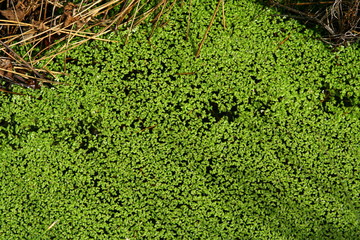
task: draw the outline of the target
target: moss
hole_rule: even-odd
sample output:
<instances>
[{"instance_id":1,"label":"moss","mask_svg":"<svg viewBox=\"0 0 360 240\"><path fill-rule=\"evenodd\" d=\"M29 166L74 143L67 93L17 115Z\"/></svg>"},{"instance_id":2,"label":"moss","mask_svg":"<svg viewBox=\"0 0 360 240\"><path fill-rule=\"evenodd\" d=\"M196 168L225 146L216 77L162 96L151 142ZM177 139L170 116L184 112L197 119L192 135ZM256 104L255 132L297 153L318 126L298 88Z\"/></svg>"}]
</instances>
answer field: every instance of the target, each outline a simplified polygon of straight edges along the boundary
<instances>
[{"instance_id":1,"label":"moss","mask_svg":"<svg viewBox=\"0 0 360 240\"><path fill-rule=\"evenodd\" d=\"M212 7L194 0L190 39L186 42L186 8L175 10L168 24L156 31L149 45L146 26L133 33L128 44L124 45L124 38L121 34L108 36L122 43L92 42L73 51L71 57L78 60L67 66L70 74L60 80L67 84L51 89L44 88L31 94L44 97L42 101L22 96L4 96L1 100L2 113L0 117L1 169L0 174L1 198L0 237L8 239L15 238L110 239L133 238L270 239L353 239L359 235L359 182L357 174L359 170L359 93L356 82L359 71L355 66L359 59L356 48L348 48L336 53L331 51L322 43L314 39L296 21L273 17L259 5L248 1L226 2L228 28L223 30L219 15L198 60L193 57L213 11ZM57 69L61 68L61 61L54 62L51 67ZM46 230L54 221L59 221L50 230Z\"/></svg>"}]
</instances>

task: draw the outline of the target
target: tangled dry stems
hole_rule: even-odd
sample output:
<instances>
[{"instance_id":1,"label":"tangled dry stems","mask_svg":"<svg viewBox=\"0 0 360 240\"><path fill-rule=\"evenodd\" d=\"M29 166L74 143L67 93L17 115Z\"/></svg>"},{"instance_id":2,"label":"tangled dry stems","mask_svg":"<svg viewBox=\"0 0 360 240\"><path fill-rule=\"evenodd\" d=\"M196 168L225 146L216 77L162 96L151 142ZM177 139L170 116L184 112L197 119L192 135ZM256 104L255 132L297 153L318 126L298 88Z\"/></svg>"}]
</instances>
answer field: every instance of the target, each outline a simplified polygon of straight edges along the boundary
<instances>
[{"instance_id":1,"label":"tangled dry stems","mask_svg":"<svg viewBox=\"0 0 360 240\"><path fill-rule=\"evenodd\" d=\"M152 21L156 23L160 20L161 16L172 8L176 1L160 0L156 2L136 0L116 0L106 1L102 0L92 1L83 0L77 4L65 1L37 0L0 0L0 46L1 50L0 59L0 91L7 92L12 85L18 85L23 87L37 89L44 83L55 84L51 79L57 72L47 70L46 66L57 56L74 48L90 40L110 41L100 37L125 25L130 30L140 24L151 15L156 15ZM39 62L47 62L40 68L35 67ZM19 49L27 49L25 53L18 53Z\"/></svg>"},{"instance_id":2,"label":"tangled dry stems","mask_svg":"<svg viewBox=\"0 0 360 240\"><path fill-rule=\"evenodd\" d=\"M324 0L320 1L309 0L308 2L296 2L289 0L281 2L273 0L269 1L275 6L279 7L295 15L294 18L299 18L316 23L322 27L327 31L327 35L322 39L334 46L347 45L358 40L360 37L360 25L359 0L340 0L328 1Z\"/></svg>"}]
</instances>

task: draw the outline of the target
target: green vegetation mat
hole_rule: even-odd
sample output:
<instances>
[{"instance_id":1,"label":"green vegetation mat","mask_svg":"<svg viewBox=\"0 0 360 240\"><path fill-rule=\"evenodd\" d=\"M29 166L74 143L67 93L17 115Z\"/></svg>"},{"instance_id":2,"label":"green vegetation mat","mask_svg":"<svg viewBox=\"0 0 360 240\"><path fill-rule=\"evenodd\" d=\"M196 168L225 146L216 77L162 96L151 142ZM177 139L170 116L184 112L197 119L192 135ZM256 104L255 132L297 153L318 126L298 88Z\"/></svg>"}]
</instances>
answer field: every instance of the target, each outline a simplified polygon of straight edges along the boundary
<instances>
[{"instance_id":1,"label":"green vegetation mat","mask_svg":"<svg viewBox=\"0 0 360 240\"><path fill-rule=\"evenodd\" d=\"M227 29L221 25L221 12L217 16L199 58L195 60L194 55L206 29L217 2L193 1L189 39L185 41L188 13L187 6L175 9L165 26L156 30L150 44L146 39L151 30L146 26L136 29L125 46L124 33L108 37L121 42L115 43L94 41L67 54L74 60L66 65L70 75L58 80L66 84L34 91L17 88L13 90L36 96L42 96L42 100L24 96L2 94L0 100L0 239L338 239L360 239L359 188L360 125L359 52L356 45L335 52L316 38L316 34L295 21L272 15L274 11L247 0L225 3ZM52 70L62 70L63 57L51 64Z\"/></svg>"}]
</instances>

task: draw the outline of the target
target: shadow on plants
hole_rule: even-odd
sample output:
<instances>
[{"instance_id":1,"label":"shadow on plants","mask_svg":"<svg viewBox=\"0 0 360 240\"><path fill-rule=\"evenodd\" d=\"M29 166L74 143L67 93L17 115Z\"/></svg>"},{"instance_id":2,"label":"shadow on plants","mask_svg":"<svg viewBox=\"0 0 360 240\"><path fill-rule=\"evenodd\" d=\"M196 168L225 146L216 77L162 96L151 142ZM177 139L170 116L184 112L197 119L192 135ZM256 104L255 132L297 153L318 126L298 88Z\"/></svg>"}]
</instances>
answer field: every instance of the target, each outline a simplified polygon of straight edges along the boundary
<instances>
[{"instance_id":1,"label":"shadow on plants","mask_svg":"<svg viewBox=\"0 0 360 240\"><path fill-rule=\"evenodd\" d=\"M350 201L344 201L343 196L351 196L350 190L344 189L329 182L324 183L323 176L312 170L314 166L305 167L300 163L292 162L287 160L280 163L285 175L289 178L290 186L285 179L278 180L272 177L274 173L270 170L262 169L257 173L256 168L234 165L230 165L222 169L222 176L218 176L216 179L226 178L232 181L229 188L232 186L243 186L236 190L239 194L228 195L233 198L233 200L251 205L253 200L257 203L257 207L262 209L262 216L257 219L284 239L357 239L360 230L358 226L349 222L348 225L339 226L337 221L340 219L347 220L346 216L341 215L341 211L333 211L330 206L325 206L317 200L324 199L331 193L333 201L341 203L344 209L354 209ZM325 189L321 191L309 195L309 189ZM240 211L236 215L244 215L244 220L247 214L246 210ZM263 176L259 182L259 177L254 177L254 174ZM332 178L337 176L329 174L325 177ZM329 218L336 219L333 223Z\"/></svg>"},{"instance_id":2,"label":"shadow on plants","mask_svg":"<svg viewBox=\"0 0 360 240\"><path fill-rule=\"evenodd\" d=\"M8 132L6 129L11 125L10 122L3 120L1 120L0 123L0 135L1 133L4 137L5 135L5 138L8 138L9 133Z\"/></svg>"},{"instance_id":3,"label":"shadow on plants","mask_svg":"<svg viewBox=\"0 0 360 240\"><path fill-rule=\"evenodd\" d=\"M356 96L349 96L349 93L344 94L340 93L343 92L339 89L335 89L331 88L330 87L328 83L323 83L323 87L321 89L323 95L323 99L321 101L322 107L325 112L330 113L334 113L330 111L329 112L328 106L329 104L333 104L335 106L340 108L343 107L349 108L358 106L359 108L360 104L360 98Z\"/></svg>"},{"instance_id":4,"label":"shadow on plants","mask_svg":"<svg viewBox=\"0 0 360 240\"><path fill-rule=\"evenodd\" d=\"M211 110L209 111L208 109L207 113L211 115L211 116L215 118L216 122L219 122L223 117L227 117L228 122L232 122L239 116L235 114L237 111L237 106L235 105L234 104L230 110L231 111L220 111L219 108L218 103L211 101L210 102Z\"/></svg>"}]
</instances>

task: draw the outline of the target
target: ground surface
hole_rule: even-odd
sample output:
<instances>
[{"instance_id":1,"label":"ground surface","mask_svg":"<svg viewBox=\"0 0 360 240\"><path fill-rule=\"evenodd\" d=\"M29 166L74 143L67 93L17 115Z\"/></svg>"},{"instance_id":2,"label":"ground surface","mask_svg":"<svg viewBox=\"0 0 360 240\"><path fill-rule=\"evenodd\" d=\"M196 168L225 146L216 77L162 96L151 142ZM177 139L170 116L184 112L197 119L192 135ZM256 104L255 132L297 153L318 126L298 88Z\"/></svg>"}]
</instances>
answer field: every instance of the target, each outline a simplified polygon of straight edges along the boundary
<instances>
[{"instance_id":1,"label":"ground surface","mask_svg":"<svg viewBox=\"0 0 360 240\"><path fill-rule=\"evenodd\" d=\"M236 239L356 239L360 236L359 213L360 100L358 63L360 56L355 46L335 52L316 39L317 35L294 21L272 16L273 12L256 3L248 1L226 1L227 30L222 27L219 13L198 60L194 55L211 17L215 4L199 4L194 0L189 38L186 42L187 9L174 11L168 25L156 31L150 45L146 39L150 30L138 28L125 47L123 34L108 37L121 43L91 42L68 55L75 60L67 65L69 76L58 79L68 85L59 85L52 89L44 88L38 91L15 89L36 96L42 96L42 100L22 96L2 94L0 121L0 239L7 239ZM59 71L63 66L60 59L50 67Z\"/></svg>"}]
</instances>

